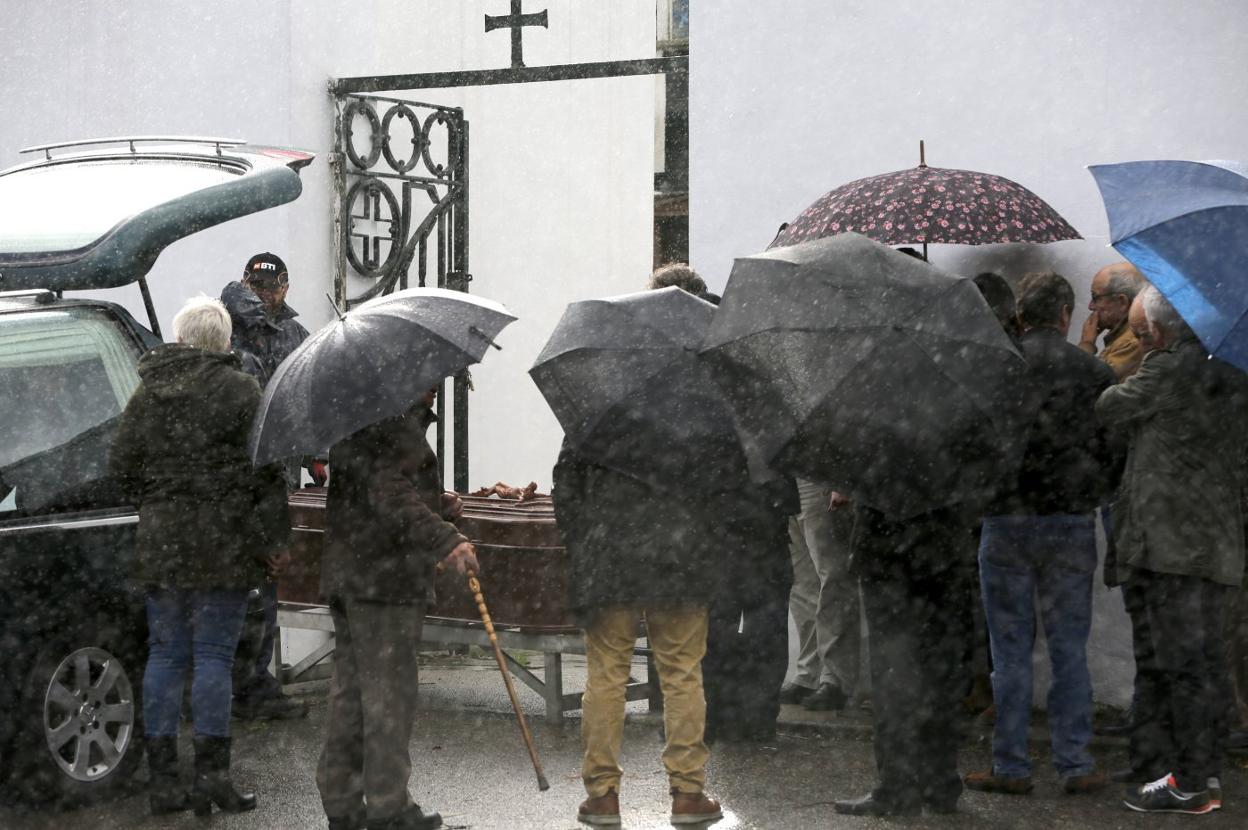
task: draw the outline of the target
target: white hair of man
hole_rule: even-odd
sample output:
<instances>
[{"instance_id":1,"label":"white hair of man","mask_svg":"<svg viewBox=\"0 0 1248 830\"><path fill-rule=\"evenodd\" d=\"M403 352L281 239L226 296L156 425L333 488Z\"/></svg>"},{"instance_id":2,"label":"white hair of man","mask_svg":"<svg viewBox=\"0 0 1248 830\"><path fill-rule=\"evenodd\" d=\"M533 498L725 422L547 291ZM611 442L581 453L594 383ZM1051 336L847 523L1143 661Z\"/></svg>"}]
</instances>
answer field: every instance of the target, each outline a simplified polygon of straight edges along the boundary
<instances>
[{"instance_id":1,"label":"white hair of man","mask_svg":"<svg viewBox=\"0 0 1248 830\"><path fill-rule=\"evenodd\" d=\"M1112 272L1106 282L1106 294L1124 294L1129 302L1144 290L1149 284L1140 271L1133 266Z\"/></svg>"},{"instance_id":2,"label":"white hair of man","mask_svg":"<svg viewBox=\"0 0 1248 830\"><path fill-rule=\"evenodd\" d=\"M1142 302L1146 318L1151 325L1165 332L1167 342L1172 342L1182 336L1191 332L1190 328L1178 313L1173 306L1155 286L1150 285L1144 290Z\"/></svg>"},{"instance_id":3,"label":"white hair of man","mask_svg":"<svg viewBox=\"0 0 1248 830\"><path fill-rule=\"evenodd\" d=\"M173 321L173 331L176 342L212 351L221 352L229 351L232 325L229 313L219 300L203 295L188 299Z\"/></svg>"}]
</instances>

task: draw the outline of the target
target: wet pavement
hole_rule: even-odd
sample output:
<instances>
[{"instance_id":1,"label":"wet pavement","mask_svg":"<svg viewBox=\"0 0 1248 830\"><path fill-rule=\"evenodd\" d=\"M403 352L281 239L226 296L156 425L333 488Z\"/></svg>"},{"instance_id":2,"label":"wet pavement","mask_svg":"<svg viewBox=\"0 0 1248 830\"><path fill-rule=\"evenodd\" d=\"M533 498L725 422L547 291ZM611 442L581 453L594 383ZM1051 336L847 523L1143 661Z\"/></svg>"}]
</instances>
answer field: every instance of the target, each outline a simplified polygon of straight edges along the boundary
<instances>
[{"instance_id":1,"label":"wet pavement","mask_svg":"<svg viewBox=\"0 0 1248 830\"><path fill-rule=\"evenodd\" d=\"M868 710L815 714L785 706L785 727L778 739L762 744L717 744L708 769L708 789L724 801L726 818L712 825L716 830L780 830L784 828L874 828L900 826L948 828L1122 828L1179 826L1192 818L1141 816L1126 811L1113 789L1091 796L1063 796L1049 768L1040 730L1035 733L1036 790L1028 797L965 794L958 815L897 820L851 818L834 814L833 799L861 794L871 787L874 772ZM495 669L481 660L455 660L426 668L421 676L421 714L413 744L413 794L423 805L442 811L448 829L511 830L518 828L576 829L575 810L581 799L579 721L571 713L561 725L545 724L540 697L522 688L521 693L552 789L540 794ZM99 806L69 811L0 809L0 826L3 830L198 828L285 830L326 827L313 778L325 713L323 682L298 687L298 695L313 705L310 717L302 722L236 723L235 778L260 794L260 806L253 814L215 815L209 823L188 814L156 820L148 815L142 792ZM661 747L656 718L644 712L644 704L635 704L625 738L622 804L625 829L669 828L667 783L658 757ZM1225 810L1203 820L1224 827L1243 826L1248 800L1248 770L1239 767L1225 774ZM978 725L963 754L962 770L983 768L987 763L986 724ZM1098 742L1094 750L1105 769L1120 767L1124 760L1120 743ZM579 665L569 665L569 687L576 690Z\"/></svg>"}]
</instances>

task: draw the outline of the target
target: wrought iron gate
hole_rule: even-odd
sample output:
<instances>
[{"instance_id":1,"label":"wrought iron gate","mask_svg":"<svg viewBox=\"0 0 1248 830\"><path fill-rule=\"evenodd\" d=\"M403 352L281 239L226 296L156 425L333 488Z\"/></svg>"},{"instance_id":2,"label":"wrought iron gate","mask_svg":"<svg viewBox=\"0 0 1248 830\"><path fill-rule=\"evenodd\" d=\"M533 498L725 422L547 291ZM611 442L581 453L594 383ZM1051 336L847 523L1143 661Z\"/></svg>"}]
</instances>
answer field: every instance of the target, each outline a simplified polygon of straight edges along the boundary
<instances>
[{"instance_id":1,"label":"wrought iron gate","mask_svg":"<svg viewBox=\"0 0 1248 830\"><path fill-rule=\"evenodd\" d=\"M335 151L331 159L334 187L335 302L345 310L372 298L414 285L466 291L471 278L468 269L468 123L461 108L362 94L336 94ZM446 418L445 383L438 404L437 452L444 463L448 423L453 437L453 480L456 491L468 490L468 377L463 374L454 378L452 417ZM350 283L367 286L350 297Z\"/></svg>"}]
</instances>

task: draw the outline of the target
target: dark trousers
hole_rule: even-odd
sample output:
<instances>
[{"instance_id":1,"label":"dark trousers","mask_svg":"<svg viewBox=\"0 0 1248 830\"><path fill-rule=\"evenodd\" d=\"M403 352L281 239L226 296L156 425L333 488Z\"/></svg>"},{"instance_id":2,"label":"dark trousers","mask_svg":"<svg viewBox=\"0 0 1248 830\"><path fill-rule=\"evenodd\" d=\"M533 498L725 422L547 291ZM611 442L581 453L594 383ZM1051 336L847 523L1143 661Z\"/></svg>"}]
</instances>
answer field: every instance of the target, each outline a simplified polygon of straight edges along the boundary
<instances>
[{"instance_id":1,"label":"dark trousers","mask_svg":"<svg viewBox=\"0 0 1248 830\"><path fill-rule=\"evenodd\" d=\"M874 716L874 738L878 783L873 796L889 806L913 806L923 803L947 807L956 802L963 788L956 764L962 737L961 700L964 690L962 658L972 635L964 606L973 599L972 569L965 564L973 557L971 527L949 512L896 523L869 509L859 509L855 537L855 556L868 628Z\"/></svg>"},{"instance_id":2,"label":"dark trousers","mask_svg":"<svg viewBox=\"0 0 1248 830\"><path fill-rule=\"evenodd\" d=\"M1141 586L1160 687L1159 699L1162 718L1169 718L1168 769L1175 775L1179 788L1187 792L1205 790L1207 778L1219 776L1228 714L1226 649L1222 637L1227 604L1234 589L1202 578L1140 571L1133 577Z\"/></svg>"},{"instance_id":3,"label":"dark trousers","mask_svg":"<svg viewBox=\"0 0 1248 830\"><path fill-rule=\"evenodd\" d=\"M708 737L766 737L774 731L780 708L779 694L788 666L788 600L792 585L792 567L788 549L787 517L779 516L775 532L759 540L759 549L738 556L734 574L714 596L709 606L707 649L702 665L704 690L707 706L707 733Z\"/></svg>"},{"instance_id":4,"label":"dark trousers","mask_svg":"<svg viewBox=\"0 0 1248 830\"><path fill-rule=\"evenodd\" d=\"M243 632L239 642L233 674L233 692L235 698L253 702L281 695L281 685L270 669L278 627L277 622L277 583L267 580L258 589L259 595L249 600Z\"/></svg>"},{"instance_id":5,"label":"dark trousers","mask_svg":"<svg viewBox=\"0 0 1248 830\"><path fill-rule=\"evenodd\" d=\"M1124 605L1131 622L1135 672L1133 688L1131 731L1129 737L1129 761L1132 769L1152 779L1159 778L1169 772L1173 749L1171 737L1173 727L1170 719L1169 704L1163 697L1165 685L1153 646L1153 640L1145 596L1144 579L1136 575L1122 584Z\"/></svg>"},{"instance_id":6,"label":"dark trousers","mask_svg":"<svg viewBox=\"0 0 1248 830\"><path fill-rule=\"evenodd\" d=\"M366 811L369 822L393 818L414 804L407 789L412 770L410 743L415 720L418 683L417 651L421 638L425 607L423 603L404 605L338 599L329 605L335 628L336 645L325 732L325 744L315 774L326 816L339 819Z\"/></svg>"}]
</instances>

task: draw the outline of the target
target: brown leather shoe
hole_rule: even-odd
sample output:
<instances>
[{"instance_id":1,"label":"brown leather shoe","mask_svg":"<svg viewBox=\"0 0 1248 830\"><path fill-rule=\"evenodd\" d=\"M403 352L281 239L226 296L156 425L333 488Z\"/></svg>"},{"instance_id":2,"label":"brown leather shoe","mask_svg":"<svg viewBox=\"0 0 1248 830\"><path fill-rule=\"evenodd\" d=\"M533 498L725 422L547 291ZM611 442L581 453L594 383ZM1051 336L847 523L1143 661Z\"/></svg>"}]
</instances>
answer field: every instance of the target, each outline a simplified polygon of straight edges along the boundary
<instances>
[{"instance_id":1,"label":"brown leather shoe","mask_svg":"<svg viewBox=\"0 0 1248 830\"><path fill-rule=\"evenodd\" d=\"M709 823L721 819L723 814L719 803L714 799L707 796L704 792L692 793L685 793L672 791L672 813L670 819L672 825Z\"/></svg>"},{"instance_id":2,"label":"brown leather shoe","mask_svg":"<svg viewBox=\"0 0 1248 830\"><path fill-rule=\"evenodd\" d=\"M612 789L600 797L591 797L582 802L578 810L578 820L583 823L594 826L617 826L621 824L618 793Z\"/></svg>"},{"instance_id":3,"label":"brown leather shoe","mask_svg":"<svg viewBox=\"0 0 1248 830\"><path fill-rule=\"evenodd\" d=\"M1067 794L1075 795L1092 793L1102 790L1107 784L1107 777L1103 772L1094 771L1085 775L1079 775L1067 777L1062 780L1063 791Z\"/></svg>"},{"instance_id":4,"label":"brown leather shoe","mask_svg":"<svg viewBox=\"0 0 1248 830\"><path fill-rule=\"evenodd\" d=\"M1008 777L996 776L990 771L968 773L964 778L964 783L967 789L984 792L1017 795L1024 795L1032 792L1033 786L1031 777Z\"/></svg>"}]
</instances>

